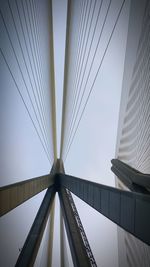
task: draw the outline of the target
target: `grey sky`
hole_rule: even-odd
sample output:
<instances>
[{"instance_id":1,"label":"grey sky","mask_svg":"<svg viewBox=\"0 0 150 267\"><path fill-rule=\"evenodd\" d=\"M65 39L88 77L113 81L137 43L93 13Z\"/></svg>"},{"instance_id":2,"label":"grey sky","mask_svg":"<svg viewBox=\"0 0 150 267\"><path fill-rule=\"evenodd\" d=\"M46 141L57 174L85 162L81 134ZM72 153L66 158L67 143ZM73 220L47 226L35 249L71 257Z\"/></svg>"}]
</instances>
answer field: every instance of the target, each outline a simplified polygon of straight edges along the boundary
<instances>
[{"instance_id":1,"label":"grey sky","mask_svg":"<svg viewBox=\"0 0 150 267\"><path fill-rule=\"evenodd\" d=\"M110 170L110 161L115 155L115 151L117 128L123 71L128 23L129 7L130 1L127 0L115 31L92 94L69 154L65 163L65 171L70 174L104 184L115 186L114 177ZM1 55L0 56L0 77L1 81L0 98L0 110L1 132L0 146L1 150L0 163L1 175L0 184L1 186L41 175L49 172L51 167L44 153L34 129L11 78L8 73L8 70ZM74 199L98 265L104 267L117 267L117 237L116 226L97 212L88 206L76 197ZM2 253L0 257L0 262L3 267L8 267L15 263L18 253L19 248L23 246L24 241L43 196L44 192L41 193L3 217L0 223L0 234L5 242L0 242ZM64 66L65 30L66 14L66 0L53 0L54 32L54 44L56 91L57 129L58 151L60 146L60 138L63 84ZM59 267L59 204L57 198L56 202L55 221L54 257L53 266ZM113 22L112 18L116 15L117 9L120 5L120 0L113 0L111 14L107 27L108 31ZM5 47L4 39L1 44L8 56L12 65L15 60L11 56L10 47ZM48 73L46 69L48 61L45 54L42 59L46 82L48 80ZM47 119L49 114L48 107L49 103L48 98L48 91L45 91L44 100L46 101ZM1 28L0 41L4 34L3 28ZM22 87L22 80L18 77L18 82ZM42 266L40 259L36 266ZM46 50L43 44L42 48L43 54ZM17 66L15 75L19 74ZM41 25L42 32L45 27ZM46 11L43 7L42 14ZM104 40L101 47L105 46ZM45 7L46 0L42 6Z\"/></svg>"}]
</instances>

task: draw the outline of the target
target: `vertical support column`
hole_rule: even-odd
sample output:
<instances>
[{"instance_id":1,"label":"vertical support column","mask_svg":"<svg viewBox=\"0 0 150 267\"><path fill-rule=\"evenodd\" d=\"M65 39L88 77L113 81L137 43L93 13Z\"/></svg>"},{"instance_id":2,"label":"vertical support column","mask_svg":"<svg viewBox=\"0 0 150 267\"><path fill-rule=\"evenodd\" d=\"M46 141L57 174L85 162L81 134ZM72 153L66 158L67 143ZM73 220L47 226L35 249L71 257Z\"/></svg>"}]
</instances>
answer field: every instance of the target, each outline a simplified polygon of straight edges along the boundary
<instances>
[{"instance_id":1,"label":"vertical support column","mask_svg":"<svg viewBox=\"0 0 150 267\"><path fill-rule=\"evenodd\" d=\"M68 69L69 55L68 50L69 52L69 43L70 37L69 39L70 32L70 28L71 22L70 24L71 16L71 0L68 0L67 13L66 31L66 35L65 52L65 57L64 72L64 76L63 93L63 97L62 114L61 131L61 137L60 154L60 158L62 161L63 155L64 143L64 139L66 123L66 105L68 90L67 84L68 76Z\"/></svg>"},{"instance_id":2,"label":"vertical support column","mask_svg":"<svg viewBox=\"0 0 150 267\"><path fill-rule=\"evenodd\" d=\"M52 260L53 244L54 228L54 223L55 207L55 199L54 199L51 210L50 215L50 223L49 234L48 249L47 263L47 267L52 267Z\"/></svg>"},{"instance_id":3,"label":"vertical support column","mask_svg":"<svg viewBox=\"0 0 150 267\"><path fill-rule=\"evenodd\" d=\"M60 208L60 253L61 257L60 255L61 259L61 267L65 267L65 257L64 248L65 250L64 245L64 235L63 220L62 215L62 211Z\"/></svg>"},{"instance_id":4,"label":"vertical support column","mask_svg":"<svg viewBox=\"0 0 150 267\"><path fill-rule=\"evenodd\" d=\"M65 231L64 226L65 228L64 224L62 211L60 208L60 245L61 261L61 267L69 267L68 252L67 254L66 238Z\"/></svg>"},{"instance_id":5,"label":"vertical support column","mask_svg":"<svg viewBox=\"0 0 150 267\"><path fill-rule=\"evenodd\" d=\"M55 78L54 61L54 49L53 32L53 21L52 4L52 0L50 0L49 3L49 13L50 37L50 71L51 69L50 73L51 85L50 91L51 95L51 111L52 127L53 143L54 161L58 160L57 159L57 138L56 121L56 107L55 90Z\"/></svg>"}]
</instances>

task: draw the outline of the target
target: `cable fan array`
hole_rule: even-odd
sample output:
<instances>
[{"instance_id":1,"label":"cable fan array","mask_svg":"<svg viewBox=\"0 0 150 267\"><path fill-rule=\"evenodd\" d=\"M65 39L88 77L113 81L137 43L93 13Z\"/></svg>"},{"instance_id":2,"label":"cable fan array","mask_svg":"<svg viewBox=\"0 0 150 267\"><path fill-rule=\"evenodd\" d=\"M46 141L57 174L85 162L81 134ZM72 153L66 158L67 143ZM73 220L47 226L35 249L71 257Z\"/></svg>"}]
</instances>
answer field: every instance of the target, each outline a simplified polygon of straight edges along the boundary
<instances>
[{"instance_id":1,"label":"cable fan array","mask_svg":"<svg viewBox=\"0 0 150 267\"><path fill-rule=\"evenodd\" d=\"M110 27L110 21L111 13L114 4L112 0L106 2L102 0L88 1L69 1L68 8L68 17L66 35L66 59L65 64L64 89L62 119L62 126L61 141L60 156L64 161L66 160L74 140L91 95L93 91L96 81L100 73L101 68L108 49L110 45L113 35L125 4L125 0L120 3L116 14L113 18L113 22ZM109 24L110 32L108 29L108 20Z\"/></svg>"},{"instance_id":2,"label":"cable fan array","mask_svg":"<svg viewBox=\"0 0 150 267\"><path fill-rule=\"evenodd\" d=\"M13 81L24 106L30 119L41 144L48 160L52 164L54 157L54 149L52 128L53 120L50 107L51 105L55 105L53 98L50 92L54 90L54 84L52 84L53 75L53 70L50 66L50 62L52 55L53 46L49 47L49 39L51 45L53 42L51 33L52 21L52 12L50 4L49 9L45 14L46 11L40 12L40 1L28 0L24 0L20 1L16 0L12 1L8 0L1 4L0 11L0 25L1 23L0 36L1 41L0 48L0 53L1 59L5 65ZM45 33L42 32L42 22L50 30ZM47 59L44 52L45 48L47 49ZM19 85L21 80L21 86Z\"/></svg>"}]
</instances>

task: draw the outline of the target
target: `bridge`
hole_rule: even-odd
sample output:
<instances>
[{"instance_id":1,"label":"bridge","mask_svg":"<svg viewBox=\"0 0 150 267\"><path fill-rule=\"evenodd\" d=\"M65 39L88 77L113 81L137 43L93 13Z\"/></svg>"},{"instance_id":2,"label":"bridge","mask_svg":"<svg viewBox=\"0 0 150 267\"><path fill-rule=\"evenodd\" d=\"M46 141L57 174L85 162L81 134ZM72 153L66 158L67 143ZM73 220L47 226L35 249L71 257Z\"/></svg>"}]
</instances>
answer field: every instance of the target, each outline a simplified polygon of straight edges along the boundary
<instances>
[{"instance_id":1,"label":"bridge","mask_svg":"<svg viewBox=\"0 0 150 267\"><path fill-rule=\"evenodd\" d=\"M34 266L35 262L49 216L51 216L50 249L47 266L52 266L52 251L54 216L54 203L55 195L58 194L63 218L61 222L61 266L65 266L64 237L64 223L74 266L97 266L87 237L76 206L72 196L74 194L93 208L123 229L150 246L150 233L149 229L150 221L150 175L139 171L119 159L110 159L112 164L111 170L129 190L123 190L91 181L84 177L76 177L65 173L65 162L69 154L90 99L107 53L120 18L125 7L126 1L121 1L116 11L110 32L102 52L99 47L113 4L111 0L106 4L104 13L104 1L76 1L68 0L67 7L66 35L63 94L62 117L60 140L60 156L58 157L56 125L56 99L55 84L53 14L52 1L38 1L32 0L20 1L16 0L0 1L0 38L1 42L0 49L0 55L3 65L11 79L12 86L18 95L33 128L34 132L49 163L49 172L45 175L17 182L0 187L0 216L5 216L14 209L46 189L46 192L25 242L21 250L15 266L20 267ZM48 52L44 56L44 50ZM100 20L102 16L101 29Z\"/></svg>"}]
</instances>

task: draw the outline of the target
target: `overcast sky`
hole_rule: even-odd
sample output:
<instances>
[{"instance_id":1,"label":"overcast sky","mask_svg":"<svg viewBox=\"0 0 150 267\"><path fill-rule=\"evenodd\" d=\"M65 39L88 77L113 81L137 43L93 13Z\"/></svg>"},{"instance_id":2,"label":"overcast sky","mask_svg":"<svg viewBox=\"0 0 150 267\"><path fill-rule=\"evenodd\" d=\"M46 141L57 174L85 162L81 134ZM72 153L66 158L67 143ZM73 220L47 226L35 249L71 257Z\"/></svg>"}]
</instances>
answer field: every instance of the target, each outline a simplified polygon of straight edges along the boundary
<instances>
[{"instance_id":1,"label":"overcast sky","mask_svg":"<svg viewBox=\"0 0 150 267\"><path fill-rule=\"evenodd\" d=\"M129 9L130 1L127 0L124 7L99 74L95 84L94 89L77 133L65 163L65 171L69 174L96 182L108 185L115 186L114 176L110 169L110 161L115 155L115 151L122 81L125 52L128 24ZM0 92L0 116L2 131L0 142L1 153L0 160L1 177L0 182L1 186L34 177L49 173L50 169L50 165L44 154L43 150L31 122L19 96L14 84L8 73L8 70L1 55L0 56L0 77L2 86ZM105 267L117 267L118 263L117 254L117 226L76 197L74 197L75 202L98 266ZM10 267L14 264L19 253L19 248L22 247L26 236L30 228L44 193L44 191L0 219L0 235L2 236L0 244L0 265L4 267ZM58 146L58 154L59 156L62 103L64 64L65 30L66 16L66 0L53 0L54 36L55 75L56 87L57 136ZM56 202L55 223L55 240L53 266L59 267L59 203L57 198ZM111 16L114 16L113 10L117 10L120 5L120 0L112 0L112 14L110 14L110 20L106 28L112 27L111 23ZM10 46L5 48L11 59ZM1 34L0 39L5 34L1 28ZM38 266L43 266L39 259ZM47 62L46 55L42 60ZM46 66L43 66L47 76ZM103 1L106 6L108 1ZM42 12L47 12L43 7ZM46 48L43 46L43 54ZM30 217L25 215L30 213ZM48 107L48 101L45 106ZM45 94L45 102L47 98Z\"/></svg>"}]
</instances>

